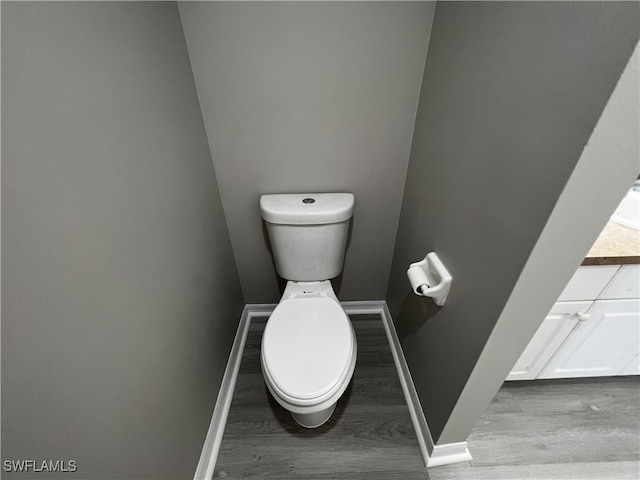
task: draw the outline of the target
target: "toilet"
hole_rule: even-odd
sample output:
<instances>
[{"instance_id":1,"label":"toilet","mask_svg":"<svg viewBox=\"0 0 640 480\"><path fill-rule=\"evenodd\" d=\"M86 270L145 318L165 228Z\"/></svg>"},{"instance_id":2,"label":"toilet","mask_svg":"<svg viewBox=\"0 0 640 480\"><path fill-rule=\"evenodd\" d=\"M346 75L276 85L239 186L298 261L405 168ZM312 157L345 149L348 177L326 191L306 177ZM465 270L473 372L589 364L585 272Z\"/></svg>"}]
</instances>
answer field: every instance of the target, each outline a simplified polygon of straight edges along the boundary
<instances>
[{"instance_id":1,"label":"toilet","mask_svg":"<svg viewBox=\"0 0 640 480\"><path fill-rule=\"evenodd\" d=\"M349 318L339 303L330 281L342 272L350 219L353 215L354 197L352 193L325 193L321 194L285 194L263 195L260 199L261 214L266 223L277 273L287 281L283 295L267 322L262 338L261 363L265 382L273 398L289 412L298 424L307 428L318 428L331 417L337 402L349 384L355 367L357 351L356 337Z\"/></svg>"}]
</instances>

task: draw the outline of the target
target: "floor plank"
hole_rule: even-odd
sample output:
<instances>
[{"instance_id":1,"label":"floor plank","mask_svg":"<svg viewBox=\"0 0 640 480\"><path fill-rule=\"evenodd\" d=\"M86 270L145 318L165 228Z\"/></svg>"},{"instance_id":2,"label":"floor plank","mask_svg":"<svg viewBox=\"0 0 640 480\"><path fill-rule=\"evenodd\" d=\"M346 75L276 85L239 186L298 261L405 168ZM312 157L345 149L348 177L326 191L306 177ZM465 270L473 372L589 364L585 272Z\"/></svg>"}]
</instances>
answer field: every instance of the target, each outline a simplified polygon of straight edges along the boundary
<instances>
[{"instance_id":1,"label":"floor plank","mask_svg":"<svg viewBox=\"0 0 640 480\"><path fill-rule=\"evenodd\" d=\"M639 463L634 461L618 462L592 462L541 464L503 465L485 467L479 466L460 468L454 466L429 468L429 478L433 480L547 480L637 480L639 475Z\"/></svg>"}]
</instances>

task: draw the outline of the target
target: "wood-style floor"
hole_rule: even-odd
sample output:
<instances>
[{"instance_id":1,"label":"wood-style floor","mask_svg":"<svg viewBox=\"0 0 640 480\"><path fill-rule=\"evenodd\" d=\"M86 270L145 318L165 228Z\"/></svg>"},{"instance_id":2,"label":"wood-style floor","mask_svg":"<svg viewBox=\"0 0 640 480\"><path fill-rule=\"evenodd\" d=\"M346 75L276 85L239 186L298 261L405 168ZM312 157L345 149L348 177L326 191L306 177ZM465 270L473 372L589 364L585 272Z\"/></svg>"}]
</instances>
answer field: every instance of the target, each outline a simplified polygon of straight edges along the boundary
<instances>
[{"instance_id":1,"label":"wood-style floor","mask_svg":"<svg viewBox=\"0 0 640 480\"><path fill-rule=\"evenodd\" d=\"M288 412L273 400L264 383L260 363L260 343L265 320L253 319L249 332L215 471L214 478L351 479L423 479L427 476L382 323L378 315L351 316L358 343L358 352L355 371L351 383L339 401L334 413L327 423L316 429L306 429L297 425Z\"/></svg>"},{"instance_id":2,"label":"wood-style floor","mask_svg":"<svg viewBox=\"0 0 640 480\"><path fill-rule=\"evenodd\" d=\"M514 479L603 480L640 479L640 379L627 377L567 381L563 380L505 383L467 440L474 461L452 465L425 469L381 320L376 314L351 316L358 342L358 356L353 379L328 423L317 429L308 430L298 426L288 413L273 400L264 384L260 364L260 342L266 319L253 319L249 333L215 471L214 478L351 479L510 480Z\"/></svg>"},{"instance_id":3,"label":"wood-style floor","mask_svg":"<svg viewBox=\"0 0 640 480\"><path fill-rule=\"evenodd\" d=\"M510 480L514 479L603 480L639 480L640 473L640 377L605 377L601 378L565 380L539 380L527 382L505 382L467 440L474 461L429 469L429 479L434 480Z\"/></svg>"}]
</instances>

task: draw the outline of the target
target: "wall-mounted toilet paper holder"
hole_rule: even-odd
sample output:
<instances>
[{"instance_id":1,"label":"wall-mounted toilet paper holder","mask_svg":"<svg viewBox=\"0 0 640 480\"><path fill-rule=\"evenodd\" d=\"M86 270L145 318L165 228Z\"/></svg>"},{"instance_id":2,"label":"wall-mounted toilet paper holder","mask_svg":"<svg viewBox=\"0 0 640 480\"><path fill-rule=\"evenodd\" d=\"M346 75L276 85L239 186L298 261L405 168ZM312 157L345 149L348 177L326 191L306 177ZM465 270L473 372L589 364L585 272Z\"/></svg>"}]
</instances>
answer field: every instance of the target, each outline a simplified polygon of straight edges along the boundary
<instances>
[{"instance_id":1,"label":"wall-mounted toilet paper holder","mask_svg":"<svg viewBox=\"0 0 640 480\"><path fill-rule=\"evenodd\" d=\"M418 295L423 296L432 297L436 305L443 306L446 300L452 284L452 277L435 252L429 252L422 261L411 264L407 271L407 275L413 290Z\"/></svg>"}]
</instances>

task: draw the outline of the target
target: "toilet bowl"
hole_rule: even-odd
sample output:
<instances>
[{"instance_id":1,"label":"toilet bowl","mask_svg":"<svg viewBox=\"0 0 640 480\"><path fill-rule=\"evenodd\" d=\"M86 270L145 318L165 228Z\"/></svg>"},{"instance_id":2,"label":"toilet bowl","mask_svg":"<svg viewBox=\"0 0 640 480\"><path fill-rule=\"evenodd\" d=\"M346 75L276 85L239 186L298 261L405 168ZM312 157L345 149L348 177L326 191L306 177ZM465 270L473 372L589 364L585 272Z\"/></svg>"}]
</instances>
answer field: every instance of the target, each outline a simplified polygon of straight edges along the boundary
<instances>
[{"instance_id":1,"label":"toilet bowl","mask_svg":"<svg viewBox=\"0 0 640 480\"><path fill-rule=\"evenodd\" d=\"M261 361L265 382L274 399L283 407L289 411L297 423L306 428L315 428L326 422L331 416L339 399L347 387L354 372L357 348L356 339L350 320L338 302L329 281L311 282L289 282L282 298L267 322L262 338Z\"/></svg>"}]
</instances>

